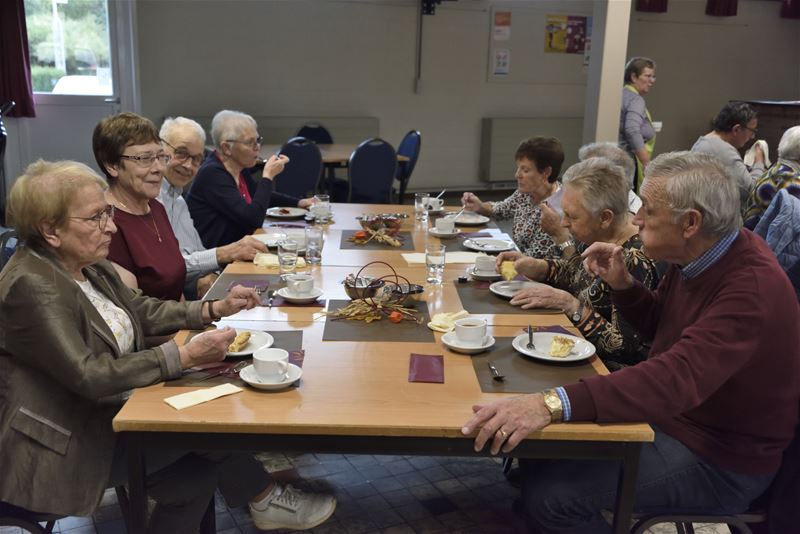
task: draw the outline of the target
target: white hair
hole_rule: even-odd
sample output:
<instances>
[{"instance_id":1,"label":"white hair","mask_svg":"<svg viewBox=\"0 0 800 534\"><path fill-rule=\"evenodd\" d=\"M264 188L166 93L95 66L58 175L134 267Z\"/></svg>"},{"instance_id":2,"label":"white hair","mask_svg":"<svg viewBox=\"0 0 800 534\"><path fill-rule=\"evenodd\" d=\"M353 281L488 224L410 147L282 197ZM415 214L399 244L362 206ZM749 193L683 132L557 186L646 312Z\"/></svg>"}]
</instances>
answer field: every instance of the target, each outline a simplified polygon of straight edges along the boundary
<instances>
[{"instance_id":1,"label":"white hair","mask_svg":"<svg viewBox=\"0 0 800 534\"><path fill-rule=\"evenodd\" d=\"M159 135L161 139L171 143L172 134L177 129L185 129L190 131L197 136L203 146L205 145L206 139L206 133L200 124L193 120L185 117L180 116L178 117L167 117L164 121L159 132Z\"/></svg>"},{"instance_id":2,"label":"white hair","mask_svg":"<svg viewBox=\"0 0 800 534\"><path fill-rule=\"evenodd\" d=\"M214 145L217 149L221 149L221 143L230 140L238 140L244 130L248 127L252 127L257 130L257 124L253 117L245 113L231 110L222 110L215 115L212 120L211 130L212 138Z\"/></svg>"},{"instance_id":3,"label":"white hair","mask_svg":"<svg viewBox=\"0 0 800 534\"><path fill-rule=\"evenodd\" d=\"M672 223L677 223L681 216L693 208L702 214L701 232L710 237L721 237L740 228L742 224L740 212L741 204L738 187L735 181L718 159L711 155L686 151L663 153L651 161L646 170L645 182L656 178L665 180L666 201L672 212Z\"/></svg>"},{"instance_id":4,"label":"white hair","mask_svg":"<svg viewBox=\"0 0 800 534\"><path fill-rule=\"evenodd\" d=\"M580 161L595 157L602 157L621 167L626 177L632 180L635 170L635 163L631 155L616 144L611 142L596 142L584 145L580 148L578 153Z\"/></svg>"},{"instance_id":5,"label":"white hair","mask_svg":"<svg viewBox=\"0 0 800 534\"><path fill-rule=\"evenodd\" d=\"M782 136L778 146L778 154L779 158L790 160L796 162L800 162L800 126L795 126L786 130Z\"/></svg>"},{"instance_id":6,"label":"white hair","mask_svg":"<svg viewBox=\"0 0 800 534\"><path fill-rule=\"evenodd\" d=\"M611 210L615 217L615 223L626 221L628 213L628 179L623 175L622 168L606 158L592 157L584 161L572 165L565 173L563 179L564 185L578 189L581 193L583 207L597 218L603 210Z\"/></svg>"}]
</instances>

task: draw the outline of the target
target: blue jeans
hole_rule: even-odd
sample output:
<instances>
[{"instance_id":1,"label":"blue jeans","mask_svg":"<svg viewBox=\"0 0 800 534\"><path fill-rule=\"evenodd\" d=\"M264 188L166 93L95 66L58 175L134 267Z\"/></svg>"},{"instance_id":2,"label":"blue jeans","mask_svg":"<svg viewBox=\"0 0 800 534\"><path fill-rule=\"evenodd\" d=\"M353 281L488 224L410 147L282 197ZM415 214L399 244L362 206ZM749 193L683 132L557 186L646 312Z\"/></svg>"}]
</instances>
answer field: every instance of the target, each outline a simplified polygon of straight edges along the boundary
<instances>
[{"instance_id":1,"label":"blue jeans","mask_svg":"<svg viewBox=\"0 0 800 534\"><path fill-rule=\"evenodd\" d=\"M749 475L731 472L714 467L703 461L677 440L655 429L655 441L643 445L637 479L635 511L641 513L731 514L745 511L752 501L763 493L775 475ZM522 479L522 498L527 512L543 533L601 533L612 531L601 515L601 510L614 510L620 462L612 460L592 460L520 460Z\"/></svg>"}]
</instances>

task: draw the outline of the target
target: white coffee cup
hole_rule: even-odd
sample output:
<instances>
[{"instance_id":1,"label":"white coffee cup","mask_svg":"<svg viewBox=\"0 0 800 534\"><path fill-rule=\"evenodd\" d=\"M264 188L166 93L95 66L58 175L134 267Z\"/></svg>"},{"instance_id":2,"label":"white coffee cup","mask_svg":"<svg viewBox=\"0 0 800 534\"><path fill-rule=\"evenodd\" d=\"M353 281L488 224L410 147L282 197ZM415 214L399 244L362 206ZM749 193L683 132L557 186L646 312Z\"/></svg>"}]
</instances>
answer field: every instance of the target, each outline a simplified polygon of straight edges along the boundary
<instances>
[{"instance_id":1,"label":"white coffee cup","mask_svg":"<svg viewBox=\"0 0 800 534\"><path fill-rule=\"evenodd\" d=\"M475 271L483 273L492 273L496 272L496 261L495 257L481 254L475 257Z\"/></svg>"},{"instance_id":2,"label":"white coffee cup","mask_svg":"<svg viewBox=\"0 0 800 534\"><path fill-rule=\"evenodd\" d=\"M444 200L439 198L429 197L427 201L427 205L429 210L433 210L435 211L441 209L443 205L444 201Z\"/></svg>"},{"instance_id":3,"label":"white coffee cup","mask_svg":"<svg viewBox=\"0 0 800 534\"><path fill-rule=\"evenodd\" d=\"M276 381L283 380L288 371L288 360L289 354L286 350L277 348L263 348L256 351L253 356L253 366L255 371L261 379Z\"/></svg>"},{"instance_id":4,"label":"white coffee cup","mask_svg":"<svg viewBox=\"0 0 800 534\"><path fill-rule=\"evenodd\" d=\"M437 232L444 233L453 233L455 228L455 221L451 218L440 218L436 220L435 225Z\"/></svg>"},{"instance_id":5,"label":"white coffee cup","mask_svg":"<svg viewBox=\"0 0 800 534\"><path fill-rule=\"evenodd\" d=\"M487 322L485 319L468 317L455 321L455 334L459 343L465 346L473 347L481 345L486 335L487 329Z\"/></svg>"},{"instance_id":6,"label":"white coffee cup","mask_svg":"<svg viewBox=\"0 0 800 534\"><path fill-rule=\"evenodd\" d=\"M296 274L286 277L286 281L287 287L291 293L299 295L308 294L313 290L314 284L313 277L307 274Z\"/></svg>"}]
</instances>

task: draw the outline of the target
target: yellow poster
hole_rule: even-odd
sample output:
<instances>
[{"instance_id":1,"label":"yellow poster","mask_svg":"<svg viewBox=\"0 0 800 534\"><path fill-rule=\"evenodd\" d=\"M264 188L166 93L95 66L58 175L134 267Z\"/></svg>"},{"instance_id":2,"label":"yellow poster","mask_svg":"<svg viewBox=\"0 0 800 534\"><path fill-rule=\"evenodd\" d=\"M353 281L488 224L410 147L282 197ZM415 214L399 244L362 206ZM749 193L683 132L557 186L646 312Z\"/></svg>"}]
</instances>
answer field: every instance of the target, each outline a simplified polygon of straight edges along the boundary
<instances>
[{"instance_id":1,"label":"yellow poster","mask_svg":"<svg viewBox=\"0 0 800 534\"><path fill-rule=\"evenodd\" d=\"M545 53L554 53L583 54L585 49L587 33L587 17L579 16L553 15L547 15L546 19L545 38Z\"/></svg>"}]
</instances>

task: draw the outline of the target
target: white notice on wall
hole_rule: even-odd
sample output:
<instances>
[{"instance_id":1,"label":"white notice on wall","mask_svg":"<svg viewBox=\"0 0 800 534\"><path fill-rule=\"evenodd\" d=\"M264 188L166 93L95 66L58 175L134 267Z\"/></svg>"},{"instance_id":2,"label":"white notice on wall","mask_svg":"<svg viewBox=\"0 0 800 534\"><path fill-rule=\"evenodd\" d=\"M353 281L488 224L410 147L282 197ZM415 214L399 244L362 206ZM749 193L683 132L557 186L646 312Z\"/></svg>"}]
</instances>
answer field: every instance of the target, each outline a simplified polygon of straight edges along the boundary
<instances>
[{"instance_id":1,"label":"white notice on wall","mask_svg":"<svg viewBox=\"0 0 800 534\"><path fill-rule=\"evenodd\" d=\"M507 76L510 71L510 49L501 49L499 48L494 50L494 65L493 72L495 76Z\"/></svg>"},{"instance_id":2,"label":"white notice on wall","mask_svg":"<svg viewBox=\"0 0 800 534\"><path fill-rule=\"evenodd\" d=\"M511 11L507 12L495 12L494 17L493 39L497 41L506 41L510 39L511 17Z\"/></svg>"}]
</instances>

